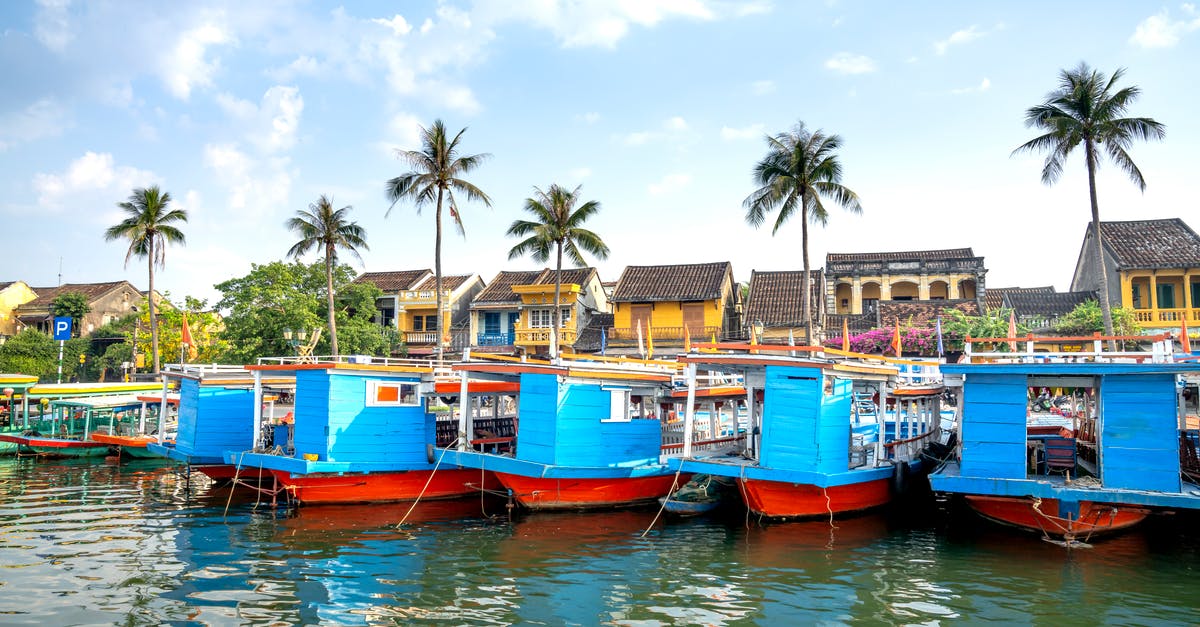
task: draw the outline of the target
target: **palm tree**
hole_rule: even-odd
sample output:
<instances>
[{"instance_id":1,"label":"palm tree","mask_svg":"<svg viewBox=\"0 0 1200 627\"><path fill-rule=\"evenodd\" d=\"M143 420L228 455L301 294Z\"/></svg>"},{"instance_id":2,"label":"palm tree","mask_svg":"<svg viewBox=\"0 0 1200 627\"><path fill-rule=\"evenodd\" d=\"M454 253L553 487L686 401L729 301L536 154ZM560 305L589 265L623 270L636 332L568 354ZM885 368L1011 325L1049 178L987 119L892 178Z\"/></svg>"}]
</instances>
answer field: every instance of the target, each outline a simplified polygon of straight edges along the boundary
<instances>
[{"instance_id":1,"label":"palm tree","mask_svg":"<svg viewBox=\"0 0 1200 627\"><path fill-rule=\"evenodd\" d=\"M122 239L130 241L125 260L126 267L133 256L148 258L149 289L148 294L149 316L152 340L153 373L160 373L159 341L154 293L154 266L163 267L165 262L165 249L168 243L185 244L185 236L174 224L188 221L186 210L168 208L171 198L170 193L161 191L157 185L146 188L135 188L126 202L119 203L118 207L125 212L126 218L119 223L107 229L105 233L106 242Z\"/></svg>"},{"instance_id":2,"label":"palm tree","mask_svg":"<svg viewBox=\"0 0 1200 627\"><path fill-rule=\"evenodd\" d=\"M397 158L408 162L413 171L388 180L384 189L391 205L386 213L385 218L401 199L413 200L419 214L422 207L432 203L436 205L435 222L436 227L435 252L435 283L438 330L442 332L442 279L441 260L442 238L442 211L444 201L448 202L451 216L459 233L465 237L465 231L454 195L455 191L466 195L469 200L479 200L490 208L491 200L483 191L461 177L473 170L492 155L487 154L459 155L459 143L466 129L461 129L450 141L443 122L439 119L430 128L420 128L422 148L418 150L396 150ZM437 353L439 364L443 355L443 344L439 340Z\"/></svg>"},{"instance_id":3,"label":"palm tree","mask_svg":"<svg viewBox=\"0 0 1200 627\"><path fill-rule=\"evenodd\" d=\"M523 209L534 217L533 221L517 219L507 229L507 236L526 237L511 248L507 257L511 260L529 253L537 263L546 263L553 247L556 255L556 269L554 307L555 313L554 332L558 333L562 326L561 293L561 272L564 253L577 267L585 264L580 248L602 260L608 258L609 248L596 233L581 226L600 210L599 201L589 201L575 208L580 199L581 185L572 191L553 183L546 191L534 187L535 196L525 200Z\"/></svg>"},{"instance_id":4,"label":"palm tree","mask_svg":"<svg viewBox=\"0 0 1200 627\"><path fill-rule=\"evenodd\" d=\"M337 249L341 248L348 251L362 262L358 249L370 250L365 240L366 231L355 222L348 221L348 214L352 207L348 206L335 210L329 197L322 195L316 203L310 204L307 211L300 210L286 222L286 226L301 238L287 253L288 257L298 258L315 248L320 248L324 254L327 284L327 309L332 355L340 355L338 344L334 311L333 269L337 261Z\"/></svg>"},{"instance_id":5,"label":"palm tree","mask_svg":"<svg viewBox=\"0 0 1200 627\"><path fill-rule=\"evenodd\" d=\"M1134 140L1164 139L1166 126L1150 118L1132 118L1120 117L1140 94L1140 89L1134 86L1113 90L1125 72L1120 68L1109 77L1081 62L1076 69L1060 71L1058 88L1047 95L1045 102L1026 110L1025 126L1046 132L1015 149L1013 153L1047 151L1041 178L1043 183L1051 186L1060 178L1064 160L1082 143L1088 176L1091 211L1091 226L1094 243L1094 261L1099 271L1100 302L1106 335L1113 335L1113 324L1107 277L1104 266L1095 174L1102 158L1101 149L1144 193L1145 183L1142 174L1127 152Z\"/></svg>"},{"instance_id":6,"label":"palm tree","mask_svg":"<svg viewBox=\"0 0 1200 627\"><path fill-rule=\"evenodd\" d=\"M822 201L823 196L853 213L862 213L862 208L857 194L841 184L842 167L836 153L842 144L838 135L826 135L820 130L809 132L801 121L791 131L767 137L768 153L754 168L754 181L761 186L744 200L747 222L757 228L764 223L769 212L779 209L772 231L773 236L798 210L802 226L802 250L804 275L802 300L807 342L814 343L811 309L811 297L808 223L812 222L825 226L829 215Z\"/></svg>"}]
</instances>

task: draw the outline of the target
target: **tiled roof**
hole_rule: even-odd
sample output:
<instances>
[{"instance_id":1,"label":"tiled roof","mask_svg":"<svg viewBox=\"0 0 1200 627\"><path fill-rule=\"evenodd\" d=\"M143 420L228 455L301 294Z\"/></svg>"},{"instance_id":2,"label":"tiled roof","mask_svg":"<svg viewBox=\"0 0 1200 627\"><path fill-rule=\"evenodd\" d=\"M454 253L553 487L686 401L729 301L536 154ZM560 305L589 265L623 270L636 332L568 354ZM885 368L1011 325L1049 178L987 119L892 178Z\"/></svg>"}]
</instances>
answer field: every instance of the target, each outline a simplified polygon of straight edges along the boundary
<instances>
[{"instance_id":1,"label":"tiled roof","mask_svg":"<svg viewBox=\"0 0 1200 627\"><path fill-rule=\"evenodd\" d=\"M1004 307L1003 301L1006 294L1015 293L1055 293L1054 286L1043 286L1045 287L1023 288L1019 287L999 288L987 288L984 297L984 302L985 308L989 311Z\"/></svg>"},{"instance_id":2,"label":"tiled roof","mask_svg":"<svg viewBox=\"0 0 1200 627\"><path fill-rule=\"evenodd\" d=\"M441 279L443 290L456 290L466 282L477 275L459 275L447 276L443 275ZM436 276L430 276L417 287L412 289L421 290L433 290L436 286Z\"/></svg>"},{"instance_id":3,"label":"tiled roof","mask_svg":"<svg viewBox=\"0 0 1200 627\"><path fill-rule=\"evenodd\" d=\"M598 352L600 349L601 329L613 326L614 314L600 313L592 315L587 325L579 334L573 347L576 352Z\"/></svg>"},{"instance_id":4,"label":"tiled roof","mask_svg":"<svg viewBox=\"0 0 1200 627\"><path fill-rule=\"evenodd\" d=\"M544 272L540 270L532 271L502 271L491 281L486 286L474 299L473 303L519 303L521 299L512 290L512 286L531 284Z\"/></svg>"},{"instance_id":5,"label":"tiled roof","mask_svg":"<svg viewBox=\"0 0 1200 627\"><path fill-rule=\"evenodd\" d=\"M595 271L592 267L585 267L583 268L564 268L561 272L561 281L563 285L574 284L584 286ZM554 269L546 269L536 281L539 284L554 284L556 272Z\"/></svg>"},{"instance_id":6,"label":"tiled roof","mask_svg":"<svg viewBox=\"0 0 1200 627\"><path fill-rule=\"evenodd\" d=\"M5 282L0 282L0 291L1 291L7 288L12 285L16 281L7 281Z\"/></svg>"},{"instance_id":7,"label":"tiled roof","mask_svg":"<svg viewBox=\"0 0 1200 627\"><path fill-rule=\"evenodd\" d=\"M724 281L732 272L731 262L716 262L714 263L648 266L627 266L622 274L610 300L614 302L697 301L721 298Z\"/></svg>"},{"instance_id":8,"label":"tiled roof","mask_svg":"<svg viewBox=\"0 0 1200 627\"><path fill-rule=\"evenodd\" d=\"M910 325L920 327L929 327L935 324L937 316L950 309L956 309L973 316L980 315L978 304L974 299L961 299L957 300L911 301L879 301L879 307L880 325L885 328L894 325L898 319L901 325Z\"/></svg>"},{"instance_id":9,"label":"tiled roof","mask_svg":"<svg viewBox=\"0 0 1200 627\"><path fill-rule=\"evenodd\" d=\"M48 308L59 295L69 293L81 293L90 302L128 282L124 281L115 281L113 282L74 284L65 284L55 287L35 287L31 289L38 295L35 299L20 306L23 308Z\"/></svg>"},{"instance_id":10,"label":"tiled roof","mask_svg":"<svg viewBox=\"0 0 1200 627\"><path fill-rule=\"evenodd\" d=\"M803 270L793 271L752 272L748 297L745 312L745 319L749 324L760 320L766 327L777 326L803 326ZM815 314L821 295L823 278L821 269L813 269L810 273L810 308Z\"/></svg>"},{"instance_id":11,"label":"tiled roof","mask_svg":"<svg viewBox=\"0 0 1200 627\"><path fill-rule=\"evenodd\" d=\"M849 253L827 253L826 262L869 262L952 259L975 258L971 248L958 248L950 249L919 251L895 252Z\"/></svg>"},{"instance_id":12,"label":"tiled roof","mask_svg":"<svg viewBox=\"0 0 1200 627\"><path fill-rule=\"evenodd\" d=\"M393 293L413 289L415 284L432 271L427 269L419 270L374 272L367 272L356 278L354 282L358 283L370 281L386 293Z\"/></svg>"},{"instance_id":13,"label":"tiled roof","mask_svg":"<svg viewBox=\"0 0 1200 627\"><path fill-rule=\"evenodd\" d=\"M1040 316L1055 317L1069 313L1079 305L1087 301L1096 299L1096 292L1065 292L1059 293L1049 292L1015 292L1004 294L1002 307L1013 309L1018 317L1027 316Z\"/></svg>"},{"instance_id":14,"label":"tiled roof","mask_svg":"<svg viewBox=\"0 0 1200 627\"><path fill-rule=\"evenodd\" d=\"M1140 269L1200 267L1200 237L1179 218L1171 219L1109 222L1100 222L1105 247L1116 259L1121 269Z\"/></svg>"}]
</instances>

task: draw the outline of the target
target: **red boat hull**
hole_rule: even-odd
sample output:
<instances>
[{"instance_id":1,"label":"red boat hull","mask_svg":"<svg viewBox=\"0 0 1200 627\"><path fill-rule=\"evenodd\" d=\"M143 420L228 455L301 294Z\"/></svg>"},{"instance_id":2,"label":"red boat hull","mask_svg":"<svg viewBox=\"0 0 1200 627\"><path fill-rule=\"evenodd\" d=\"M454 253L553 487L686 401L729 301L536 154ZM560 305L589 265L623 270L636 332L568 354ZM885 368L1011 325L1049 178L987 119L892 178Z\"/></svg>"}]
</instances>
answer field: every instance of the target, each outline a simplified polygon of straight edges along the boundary
<instances>
[{"instance_id":1,"label":"red boat hull","mask_svg":"<svg viewBox=\"0 0 1200 627\"><path fill-rule=\"evenodd\" d=\"M758 515L773 518L814 518L860 511L884 505L891 499L889 482L885 479L823 488L811 485L769 481L743 479L739 483L744 502L749 510Z\"/></svg>"},{"instance_id":2,"label":"red boat hull","mask_svg":"<svg viewBox=\"0 0 1200 627\"><path fill-rule=\"evenodd\" d=\"M440 469L435 472L422 470L402 472L387 472L356 474L317 474L295 475L285 471L270 471L294 501L310 504L401 501L447 499L479 494L481 488L495 490L500 487L491 472L482 473L478 470Z\"/></svg>"},{"instance_id":3,"label":"red boat hull","mask_svg":"<svg viewBox=\"0 0 1200 627\"><path fill-rule=\"evenodd\" d=\"M1043 499L1038 503L1028 498L982 496L971 495L964 497L972 509L985 518L998 523L1036 532L1041 532L1058 537L1074 537L1110 533L1131 527L1145 519L1149 512L1142 508L1084 501L1079 502L1079 513L1077 517L1060 516L1058 499Z\"/></svg>"},{"instance_id":4,"label":"red boat hull","mask_svg":"<svg viewBox=\"0 0 1200 627\"><path fill-rule=\"evenodd\" d=\"M674 474L645 477L626 477L595 479L581 478L540 478L497 472L496 476L501 484L512 492L514 498L519 504L532 510L620 508L655 503L659 498L667 495L676 481ZM688 481L690 475L680 475L677 482L680 486Z\"/></svg>"}]
</instances>

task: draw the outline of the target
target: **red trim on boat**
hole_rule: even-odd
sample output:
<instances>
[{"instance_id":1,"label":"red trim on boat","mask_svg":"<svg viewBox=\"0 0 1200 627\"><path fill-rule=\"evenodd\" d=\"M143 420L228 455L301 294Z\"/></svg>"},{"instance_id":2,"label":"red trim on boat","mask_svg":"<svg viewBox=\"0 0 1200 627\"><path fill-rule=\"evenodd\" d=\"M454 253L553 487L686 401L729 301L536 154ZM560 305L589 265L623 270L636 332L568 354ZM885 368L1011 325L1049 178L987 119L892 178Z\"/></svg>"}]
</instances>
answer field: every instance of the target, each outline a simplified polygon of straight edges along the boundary
<instances>
[{"instance_id":1,"label":"red trim on boat","mask_svg":"<svg viewBox=\"0 0 1200 627\"><path fill-rule=\"evenodd\" d=\"M1006 497L969 495L964 497L970 507L983 517L997 523L1061 537L1068 535L1075 536L1087 536L1091 534L1107 534L1133 526L1145 519L1150 511L1140 507L1080 501L1078 519L1060 516L1060 504L1058 499L1044 499L1038 500L1022 497Z\"/></svg>"},{"instance_id":2,"label":"red trim on boat","mask_svg":"<svg viewBox=\"0 0 1200 627\"><path fill-rule=\"evenodd\" d=\"M468 392L472 394L483 393L514 393L519 392L520 388L519 382L514 381L510 382L494 381L470 381L468 384ZM440 395L458 394L461 390L461 383L457 382L437 382L435 385L435 392Z\"/></svg>"},{"instance_id":3,"label":"red trim on boat","mask_svg":"<svg viewBox=\"0 0 1200 627\"><path fill-rule=\"evenodd\" d=\"M886 504L891 498L889 482L885 479L822 488L812 485L760 480L742 479L739 484L746 505L755 514L775 518L802 518L826 516L864 510Z\"/></svg>"},{"instance_id":4,"label":"red trim on boat","mask_svg":"<svg viewBox=\"0 0 1200 627\"><path fill-rule=\"evenodd\" d=\"M294 475L286 471L274 470L270 471L292 498L302 503L342 503L400 501L446 499L478 494L482 488L495 491L499 486L492 473L469 469L440 469L435 472L426 470L353 474L319 474Z\"/></svg>"},{"instance_id":5,"label":"red trim on boat","mask_svg":"<svg viewBox=\"0 0 1200 627\"><path fill-rule=\"evenodd\" d=\"M675 475L671 474L646 477L624 477L595 479L581 478L540 478L497 472L496 476L504 487L512 491L514 497L521 505L534 510L561 509L591 509L627 507L653 503L659 498L667 495L675 481ZM690 474L681 474L678 479L678 487L690 480Z\"/></svg>"}]
</instances>

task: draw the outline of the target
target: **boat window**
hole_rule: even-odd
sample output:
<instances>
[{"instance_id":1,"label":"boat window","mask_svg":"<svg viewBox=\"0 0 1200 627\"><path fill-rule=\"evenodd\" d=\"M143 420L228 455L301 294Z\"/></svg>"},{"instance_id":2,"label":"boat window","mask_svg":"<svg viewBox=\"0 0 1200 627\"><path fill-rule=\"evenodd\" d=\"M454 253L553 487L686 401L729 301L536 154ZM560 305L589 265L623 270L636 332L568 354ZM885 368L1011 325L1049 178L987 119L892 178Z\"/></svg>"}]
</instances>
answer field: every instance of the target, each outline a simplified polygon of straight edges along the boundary
<instances>
[{"instance_id":1,"label":"boat window","mask_svg":"<svg viewBox=\"0 0 1200 627\"><path fill-rule=\"evenodd\" d=\"M406 406L417 406L421 402L417 383L407 383L383 381L367 381L367 390L366 406L371 407Z\"/></svg>"},{"instance_id":2,"label":"boat window","mask_svg":"<svg viewBox=\"0 0 1200 627\"><path fill-rule=\"evenodd\" d=\"M631 418L630 405L630 389L609 389L610 399L610 410L609 421L629 421Z\"/></svg>"},{"instance_id":3,"label":"boat window","mask_svg":"<svg viewBox=\"0 0 1200 627\"><path fill-rule=\"evenodd\" d=\"M1065 480L1092 477L1099 479L1098 457L1100 432L1098 428L1097 381L1091 376L1050 376L1046 377L1030 377L1027 384L1027 410L1026 467L1029 478L1061 477Z\"/></svg>"}]
</instances>

